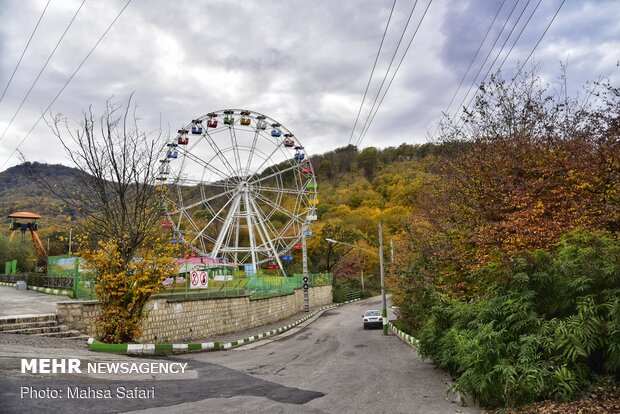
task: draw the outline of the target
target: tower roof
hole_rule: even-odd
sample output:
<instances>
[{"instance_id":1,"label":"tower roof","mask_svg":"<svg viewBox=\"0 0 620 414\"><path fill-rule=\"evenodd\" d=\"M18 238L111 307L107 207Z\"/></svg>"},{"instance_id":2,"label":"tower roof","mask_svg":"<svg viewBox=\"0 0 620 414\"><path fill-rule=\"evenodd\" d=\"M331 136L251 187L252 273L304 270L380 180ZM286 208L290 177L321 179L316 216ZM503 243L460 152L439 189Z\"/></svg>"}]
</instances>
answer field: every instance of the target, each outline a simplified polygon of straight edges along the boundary
<instances>
[{"instance_id":1,"label":"tower roof","mask_svg":"<svg viewBox=\"0 0 620 414\"><path fill-rule=\"evenodd\" d=\"M32 219L39 219L43 217L39 215L34 213L26 212L16 212L8 215L8 218L13 218Z\"/></svg>"}]
</instances>

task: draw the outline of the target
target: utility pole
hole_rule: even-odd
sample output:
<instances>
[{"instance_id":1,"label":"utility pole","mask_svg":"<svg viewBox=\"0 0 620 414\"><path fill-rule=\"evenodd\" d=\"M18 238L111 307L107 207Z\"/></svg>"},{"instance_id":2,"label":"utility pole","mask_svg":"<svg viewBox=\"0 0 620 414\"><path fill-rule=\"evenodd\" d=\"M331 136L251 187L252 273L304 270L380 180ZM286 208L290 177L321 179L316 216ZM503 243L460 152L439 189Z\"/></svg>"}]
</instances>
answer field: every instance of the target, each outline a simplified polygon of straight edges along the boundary
<instances>
[{"instance_id":1,"label":"utility pole","mask_svg":"<svg viewBox=\"0 0 620 414\"><path fill-rule=\"evenodd\" d=\"M383 310L382 308L383 324L383 334L388 336L387 313L386 294L385 287L384 274L383 251L383 244L382 225L380 221L378 225L379 241L379 251L380 273L382 301Z\"/></svg>"},{"instance_id":2,"label":"utility pole","mask_svg":"<svg viewBox=\"0 0 620 414\"><path fill-rule=\"evenodd\" d=\"M389 263L393 264L394 262L394 246L393 239L390 239L390 245L391 253L390 251L391 257L391 262Z\"/></svg>"},{"instance_id":3,"label":"utility pole","mask_svg":"<svg viewBox=\"0 0 620 414\"><path fill-rule=\"evenodd\" d=\"M365 290L364 285L364 269L362 266L361 273L361 286L363 292Z\"/></svg>"},{"instance_id":4,"label":"utility pole","mask_svg":"<svg viewBox=\"0 0 620 414\"><path fill-rule=\"evenodd\" d=\"M310 312L309 299L309 294L306 285L309 285L308 278L308 263L307 258L306 237L306 233L308 229L308 222L306 221L303 226L302 237L302 278L304 285L304 312Z\"/></svg>"},{"instance_id":5,"label":"utility pole","mask_svg":"<svg viewBox=\"0 0 620 414\"><path fill-rule=\"evenodd\" d=\"M72 253L72 228L70 228L69 241L69 249L68 254L71 255Z\"/></svg>"}]
</instances>

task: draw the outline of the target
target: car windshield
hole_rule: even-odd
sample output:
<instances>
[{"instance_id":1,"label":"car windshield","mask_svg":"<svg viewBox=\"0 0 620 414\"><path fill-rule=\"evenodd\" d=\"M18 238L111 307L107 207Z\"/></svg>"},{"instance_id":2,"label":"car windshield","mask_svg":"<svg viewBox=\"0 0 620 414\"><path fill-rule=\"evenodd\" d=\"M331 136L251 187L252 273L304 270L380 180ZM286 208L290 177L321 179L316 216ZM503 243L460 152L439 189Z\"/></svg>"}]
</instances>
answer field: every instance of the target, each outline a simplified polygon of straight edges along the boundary
<instances>
[{"instance_id":1,"label":"car windshield","mask_svg":"<svg viewBox=\"0 0 620 414\"><path fill-rule=\"evenodd\" d=\"M378 310L370 310L365 312L365 316L380 316L380 314Z\"/></svg>"}]
</instances>

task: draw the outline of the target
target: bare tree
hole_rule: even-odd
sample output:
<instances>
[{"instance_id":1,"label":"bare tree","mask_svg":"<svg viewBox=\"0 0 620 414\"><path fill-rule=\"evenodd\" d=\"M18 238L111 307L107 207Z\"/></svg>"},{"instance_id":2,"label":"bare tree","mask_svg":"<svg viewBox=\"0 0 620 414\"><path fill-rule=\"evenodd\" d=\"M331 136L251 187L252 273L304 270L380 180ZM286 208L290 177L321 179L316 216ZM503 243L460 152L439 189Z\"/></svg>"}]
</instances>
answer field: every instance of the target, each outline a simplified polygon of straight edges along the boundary
<instances>
[{"instance_id":1,"label":"bare tree","mask_svg":"<svg viewBox=\"0 0 620 414\"><path fill-rule=\"evenodd\" d=\"M60 115L51 116L46 122L62 144L69 158L81 173L77 178L80 188L68 188L61 183L48 181L35 166L30 165L29 172L38 184L70 206L74 207L84 215L84 230L95 240L115 240L126 263L130 261L138 248L153 229L158 219L156 181L158 158L164 143L161 128L153 134L142 133L130 97L125 107L115 106L110 100L106 101L105 112L97 117L90 106L84 113L82 122L73 130L67 120Z\"/></svg>"}]
</instances>

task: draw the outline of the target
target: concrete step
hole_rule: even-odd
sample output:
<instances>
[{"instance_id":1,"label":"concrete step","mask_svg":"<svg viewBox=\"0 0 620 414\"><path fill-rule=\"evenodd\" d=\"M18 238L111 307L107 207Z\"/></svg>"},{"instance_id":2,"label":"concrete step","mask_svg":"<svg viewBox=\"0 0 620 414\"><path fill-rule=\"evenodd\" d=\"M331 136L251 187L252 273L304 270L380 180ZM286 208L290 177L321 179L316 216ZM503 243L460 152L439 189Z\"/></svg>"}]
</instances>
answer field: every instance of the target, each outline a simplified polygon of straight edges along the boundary
<instances>
[{"instance_id":1,"label":"concrete step","mask_svg":"<svg viewBox=\"0 0 620 414\"><path fill-rule=\"evenodd\" d=\"M66 339L86 341L92 337L89 335L85 335L78 331L73 331L77 333L76 334L75 336L67 337Z\"/></svg>"},{"instance_id":2,"label":"concrete step","mask_svg":"<svg viewBox=\"0 0 620 414\"><path fill-rule=\"evenodd\" d=\"M55 326L39 327L20 329L13 329L5 330L1 333L12 334L42 334L58 332L62 329L60 326L54 325Z\"/></svg>"},{"instance_id":3,"label":"concrete step","mask_svg":"<svg viewBox=\"0 0 620 414\"><path fill-rule=\"evenodd\" d=\"M27 315L4 316L0 317L0 326L16 324L25 323L41 322L50 321L56 321L56 314L31 314Z\"/></svg>"},{"instance_id":4,"label":"concrete step","mask_svg":"<svg viewBox=\"0 0 620 414\"><path fill-rule=\"evenodd\" d=\"M11 330L21 330L33 328L37 328L54 326L58 323L54 320L47 320L49 321L25 322L17 323L0 325L0 332L5 332Z\"/></svg>"},{"instance_id":5,"label":"concrete step","mask_svg":"<svg viewBox=\"0 0 620 414\"><path fill-rule=\"evenodd\" d=\"M79 331L73 330L66 330L66 326L64 330L60 330L56 332L42 333L35 334L35 336L56 337L56 338L79 339L78 337L83 336ZM88 336L86 336L87 340Z\"/></svg>"}]
</instances>

